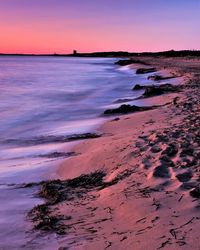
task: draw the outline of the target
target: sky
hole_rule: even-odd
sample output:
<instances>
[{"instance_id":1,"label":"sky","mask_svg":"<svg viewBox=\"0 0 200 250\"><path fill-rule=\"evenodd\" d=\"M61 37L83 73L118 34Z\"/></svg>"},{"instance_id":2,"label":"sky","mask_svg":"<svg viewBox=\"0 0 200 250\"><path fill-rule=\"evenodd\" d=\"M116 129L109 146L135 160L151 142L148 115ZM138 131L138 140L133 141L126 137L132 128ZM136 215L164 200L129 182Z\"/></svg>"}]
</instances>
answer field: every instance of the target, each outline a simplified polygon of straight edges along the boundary
<instances>
[{"instance_id":1,"label":"sky","mask_svg":"<svg viewBox=\"0 0 200 250\"><path fill-rule=\"evenodd\" d=\"M0 53L70 53L75 49L80 52L109 51L127 51L132 52L151 51L191 49L200 49L200 0L0 0Z\"/></svg>"}]
</instances>

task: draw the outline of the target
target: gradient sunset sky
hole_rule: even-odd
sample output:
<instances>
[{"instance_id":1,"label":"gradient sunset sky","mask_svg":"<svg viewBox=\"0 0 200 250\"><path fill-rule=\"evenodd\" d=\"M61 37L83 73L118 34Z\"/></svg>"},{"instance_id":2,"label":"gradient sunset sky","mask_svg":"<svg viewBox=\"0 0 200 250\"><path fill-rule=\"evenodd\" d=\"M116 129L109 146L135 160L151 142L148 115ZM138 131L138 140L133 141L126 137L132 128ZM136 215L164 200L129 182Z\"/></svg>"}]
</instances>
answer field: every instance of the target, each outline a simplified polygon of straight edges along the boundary
<instances>
[{"instance_id":1,"label":"gradient sunset sky","mask_svg":"<svg viewBox=\"0 0 200 250\"><path fill-rule=\"evenodd\" d=\"M121 50L126 51L156 51L174 49L200 49L200 0L0 0L0 52L5 53L68 53L75 49L81 52Z\"/></svg>"}]
</instances>

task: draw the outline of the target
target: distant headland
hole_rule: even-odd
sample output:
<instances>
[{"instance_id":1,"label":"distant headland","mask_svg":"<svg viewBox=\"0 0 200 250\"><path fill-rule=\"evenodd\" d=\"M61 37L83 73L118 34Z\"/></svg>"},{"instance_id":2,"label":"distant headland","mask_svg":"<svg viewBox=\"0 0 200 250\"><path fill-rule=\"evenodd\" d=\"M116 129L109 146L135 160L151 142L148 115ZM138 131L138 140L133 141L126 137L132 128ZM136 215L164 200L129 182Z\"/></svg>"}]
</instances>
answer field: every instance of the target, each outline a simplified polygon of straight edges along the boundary
<instances>
[{"instance_id":1,"label":"distant headland","mask_svg":"<svg viewBox=\"0 0 200 250\"><path fill-rule=\"evenodd\" d=\"M200 50L183 50L177 51L173 50L157 52L140 52L142 53L134 52L118 51L102 52L82 53L80 53L75 50L70 54L59 54L55 53L51 54L30 54L12 53L8 54L4 53L0 53L0 56L42 56L61 57L117 57L144 56L155 56L174 57L179 57L196 56L200 57Z\"/></svg>"}]
</instances>

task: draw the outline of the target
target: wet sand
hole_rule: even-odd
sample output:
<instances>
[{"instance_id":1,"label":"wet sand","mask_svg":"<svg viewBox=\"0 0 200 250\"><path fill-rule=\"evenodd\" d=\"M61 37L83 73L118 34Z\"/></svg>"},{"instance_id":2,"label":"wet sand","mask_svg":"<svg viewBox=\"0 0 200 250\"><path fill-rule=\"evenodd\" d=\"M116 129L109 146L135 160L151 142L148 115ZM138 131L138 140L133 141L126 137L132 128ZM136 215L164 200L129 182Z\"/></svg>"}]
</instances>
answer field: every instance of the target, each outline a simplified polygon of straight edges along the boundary
<instances>
[{"instance_id":1,"label":"wet sand","mask_svg":"<svg viewBox=\"0 0 200 250\"><path fill-rule=\"evenodd\" d=\"M163 76L176 75L180 85L180 91L151 97L145 100L152 106L156 105L160 107L150 110L124 115L111 117L98 131L102 136L98 138L84 141L72 148L76 155L68 159L58 168L57 173L61 180L43 183L41 189L40 196L46 199L46 203L42 206L36 207L30 212L30 216L33 220L35 228L47 233L56 233L60 249L174 249L199 249L199 206L200 190L199 186L200 140L199 78L200 62L197 58L149 58L139 58L161 71Z\"/></svg>"}]
</instances>

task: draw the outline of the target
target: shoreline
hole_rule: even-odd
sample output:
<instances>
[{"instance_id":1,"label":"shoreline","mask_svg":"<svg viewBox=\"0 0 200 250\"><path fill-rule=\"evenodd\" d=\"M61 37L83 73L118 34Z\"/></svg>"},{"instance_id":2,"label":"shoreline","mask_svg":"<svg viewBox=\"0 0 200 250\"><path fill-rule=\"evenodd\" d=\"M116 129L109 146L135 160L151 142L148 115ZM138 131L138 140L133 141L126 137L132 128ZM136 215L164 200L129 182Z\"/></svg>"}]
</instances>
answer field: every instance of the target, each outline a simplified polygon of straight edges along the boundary
<instances>
[{"instance_id":1,"label":"shoreline","mask_svg":"<svg viewBox=\"0 0 200 250\"><path fill-rule=\"evenodd\" d=\"M107 128L107 124L109 124L108 126L117 120L124 117L125 120L129 119L130 116L133 116L134 120L140 120L140 116L141 116L145 115L139 112L135 111L137 112L131 112L128 114L112 114L109 116L105 116L108 120L100 124L101 125L92 132L93 133L101 135L102 135L101 138L108 134L108 138L111 134ZM156 95L152 97L142 98L141 99L144 105L145 103L144 108L146 106L161 105L168 102L169 96L170 95L171 100L173 100L173 98L177 96L177 93L170 93L170 94L166 94ZM62 180L66 179L70 179L78 176L85 172L81 170L81 168L77 167L78 171L78 173L71 168L71 167L66 170L70 170L65 175L63 171L61 170L64 165L68 163L71 159L67 159L57 167L58 178ZM154 72L150 74L155 75L161 75L164 77L166 77L170 75L175 75L176 85L180 85L184 81L180 75L174 72L171 73L171 70L164 69L160 68ZM72 147L72 151L76 152L80 152L77 154L82 154L83 152L87 152L86 151L85 149L82 153L81 151L82 145L84 148L86 143L87 145L87 140L82 142L80 141L76 146ZM145 68L145 66L141 63L142 64L136 63L132 63L134 64L129 65L129 68L136 71L136 70L141 68ZM159 86L164 80L156 82L156 81L152 82ZM93 143L95 144L95 139L91 140L93 141L88 140L88 144ZM139 98L136 98L132 100L135 101L139 100ZM147 68L148 68L150 64L148 62ZM73 174L69 174L72 170ZM120 103L118 103L119 108L120 107ZM147 111L142 111L145 112L149 112ZM147 87L149 86L148 84Z\"/></svg>"},{"instance_id":2,"label":"shoreline","mask_svg":"<svg viewBox=\"0 0 200 250\"><path fill-rule=\"evenodd\" d=\"M183 91L179 93L170 93L149 98L151 105L168 103L168 105L152 110L134 113L121 116L117 119L112 119L101 126L100 131L105 135L99 138L82 142L72 149L79 155L66 160L58 169L58 173L62 181L49 183L43 188L41 196L49 202L48 211L44 211L43 217L48 215L52 224L46 224L46 220L39 221L41 228L46 225L50 230L64 235L59 244L61 249L129 249L133 246L137 249L160 249L166 246L170 249L178 249L183 246L187 249L198 247L198 212L195 208L197 201L191 202L197 194L198 178L195 167L198 163L194 150L197 146L190 131L191 150L187 151L187 147L184 143L184 132L189 128L185 123L189 124L197 121L188 120L191 110L191 105L195 106L198 100L194 98L189 105L185 105L189 100L188 93L195 97L196 93L187 85L196 82L195 76L191 76L191 68L187 70L180 66L170 68L168 64L169 69L184 74L183 85ZM157 60L152 66L158 65L162 68L164 63ZM51 191L59 200L50 201L52 196ZM101 173L100 179L92 175L95 173ZM37 215L33 210L32 216ZM148 236L149 242L144 241ZM192 225L192 230L187 228ZM69 182L65 179L73 179Z\"/></svg>"}]
</instances>

